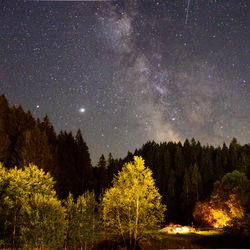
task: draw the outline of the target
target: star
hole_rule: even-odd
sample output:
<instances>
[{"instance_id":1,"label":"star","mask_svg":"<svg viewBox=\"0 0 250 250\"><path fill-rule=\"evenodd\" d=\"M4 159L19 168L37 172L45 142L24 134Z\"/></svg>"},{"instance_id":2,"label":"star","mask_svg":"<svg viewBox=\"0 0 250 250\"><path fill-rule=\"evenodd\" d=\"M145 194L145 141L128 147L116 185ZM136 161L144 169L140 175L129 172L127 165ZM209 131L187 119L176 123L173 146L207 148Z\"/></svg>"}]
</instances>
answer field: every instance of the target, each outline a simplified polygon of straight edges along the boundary
<instances>
[{"instance_id":1,"label":"star","mask_svg":"<svg viewBox=\"0 0 250 250\"><path fill-rule=\"evenodd\" d=\"M84 113L85 111L85 109L84 108L80 108L79 111L80 113Z\"/></svg>"}]
</instances>

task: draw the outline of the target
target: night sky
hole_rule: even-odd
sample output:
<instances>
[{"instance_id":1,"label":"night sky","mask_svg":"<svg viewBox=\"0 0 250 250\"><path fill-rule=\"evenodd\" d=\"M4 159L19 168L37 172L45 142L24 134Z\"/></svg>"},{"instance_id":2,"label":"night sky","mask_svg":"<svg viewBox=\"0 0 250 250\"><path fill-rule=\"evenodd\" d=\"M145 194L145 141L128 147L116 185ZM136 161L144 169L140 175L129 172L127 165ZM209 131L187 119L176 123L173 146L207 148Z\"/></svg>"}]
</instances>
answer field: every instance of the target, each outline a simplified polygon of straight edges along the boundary
<instances>
[{"instance_id":1,"label":"night sky","mask_svg":"<svg viewBox=\"0 0 250 250\"><path fill-rule=\"evenodd\" d=\"M0 94L5 94L11 106L21 104L25 111L30 110L36 118L42 119L47 113L57 133L64 130L76 132L79 127L90 150L92 161L95 163L102 153L112 152L114 157L124 157L126 153L140 147L148 140L163 141L183 141L193 137L203 144L221 145L224 140L227 144L235 136L241 144L249 143L250 135L249 38L249 7L246 0L204 0L130 1L16 1L1 1L0 7Z\"/></svg>"}]
</instances>

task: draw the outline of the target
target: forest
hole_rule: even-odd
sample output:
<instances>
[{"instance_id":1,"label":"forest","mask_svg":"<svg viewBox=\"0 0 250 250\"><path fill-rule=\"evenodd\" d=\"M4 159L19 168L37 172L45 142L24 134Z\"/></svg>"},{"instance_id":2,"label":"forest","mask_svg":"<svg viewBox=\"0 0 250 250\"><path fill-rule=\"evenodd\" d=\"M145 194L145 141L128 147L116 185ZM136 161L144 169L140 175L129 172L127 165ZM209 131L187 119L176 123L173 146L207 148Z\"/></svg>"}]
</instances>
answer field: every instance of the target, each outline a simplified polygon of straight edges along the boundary
<instances>
[{"instance_id":1,"label":"forest","mask_svg":"<svg viewBox=\"0 0 250 250\"><path fill-rule=\"evenodd\" d=\"M67 234L60 231L53 244L45 237L43 243L39 243L39 233L36 239L30 240L30 226L23 231L18 227L14 229L1 220L0 232L0 247L21 247L25 246L38 247L45 247L64 246L71 247L80 242L76 235L80 228L72 227L71 234L67 223L59 220L60 216L65 217L65 221L82 220L92 225L92 231L84 231L84 239L92 239L81 243L81 247L91 248L94 244L93 239L96 230L102 223L98 222L100 206L103 196L107 197L112 187L119 186L123 166L129 167L128 162L145 160L138 165L145 165L153 173L149 183L154 183L156 188L155 197L161 196L162 205L158 205L164 216L160 220L162 225L173 223L195 225L209 224L209 219L205 220L201 216L208 218L209 214L202 215L199 211L212 210L214 203L217 207L217 212L223 213L218 207L224 207L220 203L218 196L231 202L228 206L236 215L232 218L245 222L237 225L249 224L249 204L250 144L240 145L236 138L232 138L230 144L215 147L211 145L203 145L194 139L186 139L184 143L166 142L157 143L153 141L149 141L133 152L129 152L125 158L114 159L111 152L106 159L102 154L96 166L92 165L88 147L79 128L75 136L72 132L60 131L57 135L47 115L41 120L35 119L30 111L25 112L22 107L10 106L5 96L1 94L0 99L0 160L1 164L0 183L0 216L2 220L7 218L13 222L13 214L17 215L21 208L13 205L17 200L16 198L11 201L13 211L6 213L6 197L13 197L9 194L15 195L13 189L8 189L8 185L20 179L27 179L27 187L22 182L15 190L27 191L25 199L19 201L23 202L29 198L34 187L40 187L37 198L31 203L34 209L38 209L38 205L45 204L42 200L45 196L54 207L52 217L55 222L54 227L67 228ZM85 216L78 210L83 206L89 216ZM239 196L243 202L238 207L233 205L239 203ZM29 186L31 179L37 184ZM33 214L29 209L23 214ZM62 240L65 236L67 240L67 245ZM24 242L34 242L26 246ZM23 236L17 237L18 233ZM108 201L104 199L103 204ZM223 194L221 190L226 190ZM73 214L77 215L73 219ZM222 214L218 214L221 219ZM113 181L114 177L118 178Z\"/></svg>"}]
</instances>

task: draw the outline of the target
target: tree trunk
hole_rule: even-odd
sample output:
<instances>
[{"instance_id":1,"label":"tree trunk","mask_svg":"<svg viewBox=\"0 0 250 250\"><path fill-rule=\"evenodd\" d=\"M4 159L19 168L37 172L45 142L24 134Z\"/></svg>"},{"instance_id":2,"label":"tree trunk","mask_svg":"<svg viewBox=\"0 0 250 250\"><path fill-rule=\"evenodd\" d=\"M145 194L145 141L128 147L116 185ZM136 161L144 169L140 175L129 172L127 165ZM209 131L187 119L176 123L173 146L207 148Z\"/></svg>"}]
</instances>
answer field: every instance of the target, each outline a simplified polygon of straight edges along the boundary
<instances>
[{"instance_id":1,"label":"tree trunk","mask_svg":"<svg viewBox=\"0 0 250 250\"><path fill-rule=\"evenodd\" d=\"M134 241L134 249L136 249L136 243L138 230L138 226L139 214L139 204L138 197L137 197L136 212L136 221L135 226Z\"/></svg>"},{"instance_id":2,"label":"tree trunk","mask_svg":"<svg viewBox=\"0 0 250 250\"><path fill-rule=\"evenodd\" d=\"M123 231L120 219L119 210L117 210L118 217L118 221L121 232L122 237L125 244L125 240Z\"/></svg>"}]
</instances>

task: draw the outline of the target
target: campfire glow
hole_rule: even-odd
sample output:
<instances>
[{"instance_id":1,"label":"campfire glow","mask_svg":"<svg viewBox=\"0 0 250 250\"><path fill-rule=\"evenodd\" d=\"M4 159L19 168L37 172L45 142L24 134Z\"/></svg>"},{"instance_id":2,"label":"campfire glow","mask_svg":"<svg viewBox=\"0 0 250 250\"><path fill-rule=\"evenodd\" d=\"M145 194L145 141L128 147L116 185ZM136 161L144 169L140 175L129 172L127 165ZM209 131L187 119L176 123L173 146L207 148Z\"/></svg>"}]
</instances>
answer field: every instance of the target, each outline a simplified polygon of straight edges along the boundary
<instances>
[{"instance_id":1,"label":"campfire glow","mask_svg":"<svg viewBox=\"0 0 250 250\"><path fill-rule=\"evenodd\" d=\"M196 230L192 227L188 226L177 225L171 224L166 227L162 229L161 228L161 232L174 233L184 233L193 232Z\"/></svg>"},{"instance_id":2,"label":"campfire glow","mask_svg":"<svg viewBox=\"0 0 250 250\"><path fill-rule=\"evenodd\" d=\"M185 226L181 227L177 227L173 229L173 232L178 233L184 233L189 231L189 228Z\"/></svg>"}]
</instances>

